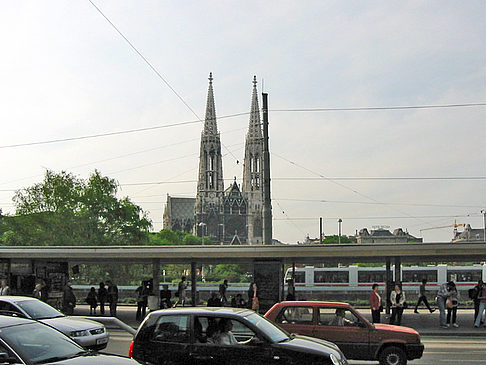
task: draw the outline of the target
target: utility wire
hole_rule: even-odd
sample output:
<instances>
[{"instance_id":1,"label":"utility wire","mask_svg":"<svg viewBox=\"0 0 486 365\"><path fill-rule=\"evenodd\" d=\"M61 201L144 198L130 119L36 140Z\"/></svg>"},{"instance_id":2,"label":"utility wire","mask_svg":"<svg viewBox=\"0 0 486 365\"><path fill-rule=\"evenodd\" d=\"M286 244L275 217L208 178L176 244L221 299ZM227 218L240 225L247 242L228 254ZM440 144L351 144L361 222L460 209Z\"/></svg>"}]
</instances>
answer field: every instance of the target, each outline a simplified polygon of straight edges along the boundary
<instances>
[{"instance_id":1,"label":"utility wire","mask_svg":"<svg viewBox=\"0 0 486 365\"><path fill-rule=\"evenodd\" d=\"M480 214L460 214L456 215L441 215L419 216L410 216L406 217L402 216L381 216L359 217L342 217L344 216L336 217L325 217L325 219L332 220L342 219L351 220L357 220L388 219L420 219L429 218L427 219L434 218L462 218L474 216L480 216ZM317 217L297 217L291 218L285 217L287 218L273 218L273 220L284 220L305 221L315 221Z\"/></svg>"},{"instance_id":2,"label":"utility wire","mask_svg":"<svg viewBox=\"0 0 486 365\"><path fill-rule=\"evenodd\" d=\"M430 109L449 108L472 107L482 106L486 106L486 102L480 102L478 103L450 104L436 105L421 105L399 106L368 107L359 107L337 108L310 108L288 109L276 109L268 110L271 112L322 112L345 111L369 111L392 110L398 110L421 109Z\"/></svg>"}]
</instances>

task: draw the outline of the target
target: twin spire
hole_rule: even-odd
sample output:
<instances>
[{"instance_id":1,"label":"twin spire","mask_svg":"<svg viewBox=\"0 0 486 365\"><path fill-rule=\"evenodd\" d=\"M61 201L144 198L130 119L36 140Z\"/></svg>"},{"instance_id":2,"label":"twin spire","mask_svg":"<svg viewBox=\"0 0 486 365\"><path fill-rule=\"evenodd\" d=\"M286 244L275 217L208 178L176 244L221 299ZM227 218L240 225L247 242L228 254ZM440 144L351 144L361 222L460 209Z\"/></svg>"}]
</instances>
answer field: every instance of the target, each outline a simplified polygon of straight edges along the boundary
<instances>
[{"instance_id":1,"label":"twin spire","mask_svg":"<svg viewBox=\"0 0 486 365\"><path fill-rule=\"evenodd\" d=\"M216 114L213 89L212 82L213 81L212 72L209 75L209 82L207 102L206 109L205 121L204 130L204 134L209 135L217 135L218 133L216 121Z\"/></svg>"}]
</instances>

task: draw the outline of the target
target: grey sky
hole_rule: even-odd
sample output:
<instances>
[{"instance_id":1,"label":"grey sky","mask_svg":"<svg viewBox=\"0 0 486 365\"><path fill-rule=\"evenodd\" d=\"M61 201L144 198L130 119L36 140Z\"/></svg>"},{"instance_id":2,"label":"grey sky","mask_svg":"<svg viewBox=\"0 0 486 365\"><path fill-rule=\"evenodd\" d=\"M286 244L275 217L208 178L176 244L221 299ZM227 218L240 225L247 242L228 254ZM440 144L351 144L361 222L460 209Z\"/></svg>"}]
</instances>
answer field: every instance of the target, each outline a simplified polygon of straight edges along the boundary
<instances>
[{"instance_id":1,"label":"grey sky","mask_svg":"<svg viewBox=\"0 0 486 365\"><path fill-rule=\"evenodd\" d=\"M253 74L258 76L258 90L268 92L270 109L362 107L486 102L486 3L482 1L409 1L405 2L373 1L187 1L114 1L93 0L157 69L200 117L204 116L209 71L213 72L217 116L249 112ZM319 216L324 217L324 233L337 234L337 218L342 217L344 234L375 225L399 226L428 241L449 241L453 228L419 232L423 228L453 224L455 220L482 228L481 208L486 208L486 180L341 181L317 180L285 181L277 178L304 177L406 177L485 176L485 106L453 109L304 113L270 112L270 124L274 236L285 242L302 241L307 233L317 238ZM0 18L2 57L0 72L1 123L0 146L141 128L195 120L195 116L125 43L88 0L69 1L19 1L3 3ZM86 178L95 168L122 184L122 192L149 212L156 230L160 230L166 193L177 196L195 196L196 184L179 182L196 179L201 125L193 124L145 132L36 146L0 149L0 208L12 213L12 191L40 181L46 168L69 171ZM225 153L223 171L226 179L241 178L244 142L249 115L217 120ZM159 181L179 183L144 186L127 184ZM327 203L296 200L327 200Z\"/></svg>"}]
</instances>

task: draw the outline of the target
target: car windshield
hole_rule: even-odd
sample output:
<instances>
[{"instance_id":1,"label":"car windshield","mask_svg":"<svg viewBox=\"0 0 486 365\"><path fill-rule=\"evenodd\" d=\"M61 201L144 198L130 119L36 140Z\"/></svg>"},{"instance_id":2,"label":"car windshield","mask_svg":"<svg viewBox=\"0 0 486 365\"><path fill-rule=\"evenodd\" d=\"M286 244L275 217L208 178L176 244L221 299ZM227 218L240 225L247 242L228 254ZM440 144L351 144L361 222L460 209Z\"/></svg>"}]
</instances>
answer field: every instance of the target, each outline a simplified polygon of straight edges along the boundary
<instances>
[{"instance_id":1,"label":"car windshield","mask_svg":"<svg viewBox=\"0 0 486 365\"><path fill-rule=\"evenodd\" d=\"M87 353L84 349L75 343L65 335L50 327L36 322L25 324L3 328L0 331L0 337L12 347L27 363L38 364L57 361L82 355Z\"/></svg>"},{"instance_id":2,"label":"car windshield","mask_svg":"<svg viewBox=\"0 0 486 365\"><path fill-rule=\"evenodd\" d=\"M64 315L46 303L38 300L22 300L15 303L23 310L33 319L37 319L37 320L50 318L63 317Z\"/></svg>"},{"instance_id":3,"label":"car windshield","mask_svg":"<svg viewBox=\"0 0 486 365\"><path fill-rule=\"evenodd\" d=\"M272 342L276 343L285 341L290 339L289 334L278 327L269 321L265 318L255 313L253 313L245 317L247 320L261 330Z\"/></svg>"}]
</instances>

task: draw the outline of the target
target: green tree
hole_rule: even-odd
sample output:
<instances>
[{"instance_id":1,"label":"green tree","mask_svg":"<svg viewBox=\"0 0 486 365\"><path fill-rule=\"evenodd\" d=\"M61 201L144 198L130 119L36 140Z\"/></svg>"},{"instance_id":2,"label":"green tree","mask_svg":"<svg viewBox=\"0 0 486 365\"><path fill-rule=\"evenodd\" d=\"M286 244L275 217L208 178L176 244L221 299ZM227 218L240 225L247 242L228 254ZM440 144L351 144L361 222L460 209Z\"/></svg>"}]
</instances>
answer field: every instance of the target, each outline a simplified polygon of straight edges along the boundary
<instances>
[{"instance_id":1,"label":"green tree","mask_svg":"<svg viewBox=\"0 0 486 365\"><path fill-rule=\"evenodd\" d=\"M340 242L343 243L351 243L352 241L346 236L341 236L340 239L338 235L333 235L331 236L326 236L324 240L323 238L323 244L336 244Z\"/></svg>"},{"instance_id":2,"label":"green tree","mask_svg":"<svg viewBox=\"0 0 486 365\"><path fill-rule=\"evenodd\" d=\"M58 173L48 170L45 175L44 181L22 190L17 191L13 199L16 209L16 215L4 217L2 240L7 244L16 245L87 245L110 244L143 244L148 242L148 231L151 226L151 222L141 208L133 203L127 197L120 199L116 197L119 185L115 180L101 175L97 170L86 181L63 171Z\"/></svg>"}]
</instances>

